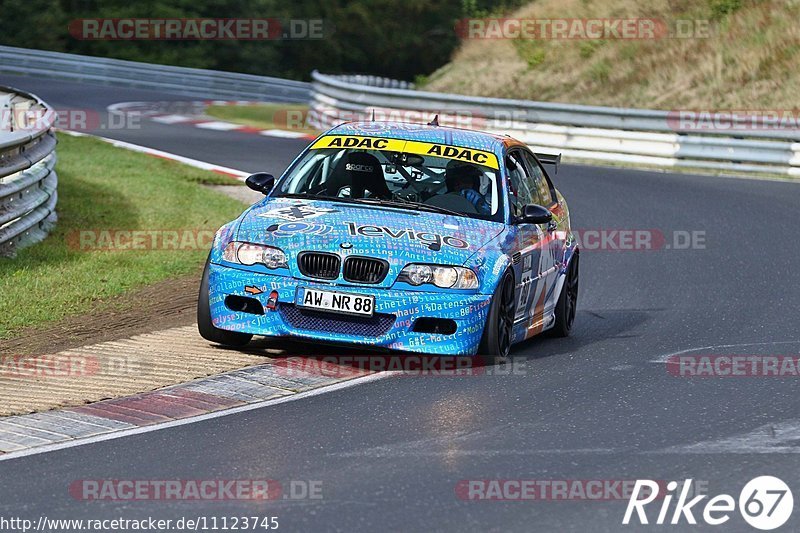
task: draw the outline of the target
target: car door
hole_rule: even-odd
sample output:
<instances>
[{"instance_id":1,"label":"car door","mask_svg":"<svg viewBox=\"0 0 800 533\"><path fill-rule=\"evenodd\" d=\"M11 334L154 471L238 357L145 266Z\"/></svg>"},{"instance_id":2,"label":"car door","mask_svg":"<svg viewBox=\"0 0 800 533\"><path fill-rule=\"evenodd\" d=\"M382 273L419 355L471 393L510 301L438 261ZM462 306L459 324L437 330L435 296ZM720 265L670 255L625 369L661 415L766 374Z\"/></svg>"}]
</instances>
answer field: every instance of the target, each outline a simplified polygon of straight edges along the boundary
<instances>
[{"instance_id":1,"label":"car door","mask_svg":"<svg viewBox=\"0 0 800 533\"><path fill-rule=\"evenodd\" d=\"M542 260L544 270L540 273L547 288L544 308L546 315L554 308L560 291L555 290L558 282L559 268L564 258L565 240L564 231L559 231L561 212L558 205L558 201L551 183L544 169L532 153L523 149L522 154L533 183L533 187L538 204L549 209L553 215L553 219L551 223L539 226L543 232L542 249Z\"/></svg>"},{"instance_id":2,"label":"car door","mask_svg":"<svg viewBox=\"0 0 800 533\"><path fill-rule=\"evenodd\" d=\"M515 272L517 301L515 317L515 322L526 322L526 338L542 330L544 313L548 295L546 279L554 265L548 249L542 249L545 239L545 232L538 224L519 223L512 226L514 232L515 250L513 258ZM512 149L507 153L505 161L509 179L507 194L513 217L521 216L524 205L539 203L539 197L522 149Z\"/></svg>"}]
</instances>

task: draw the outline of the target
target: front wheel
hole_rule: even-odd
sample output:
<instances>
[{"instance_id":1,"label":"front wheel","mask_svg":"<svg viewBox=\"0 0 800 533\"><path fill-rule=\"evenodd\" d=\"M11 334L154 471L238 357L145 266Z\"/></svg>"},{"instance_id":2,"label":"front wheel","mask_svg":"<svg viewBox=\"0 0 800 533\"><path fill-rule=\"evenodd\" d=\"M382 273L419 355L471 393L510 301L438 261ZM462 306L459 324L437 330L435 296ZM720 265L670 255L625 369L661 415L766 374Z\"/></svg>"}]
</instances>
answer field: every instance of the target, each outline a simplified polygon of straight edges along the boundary
<instances>
[{"instance_id":1,"label":"front wheel","mask_svg":"<svg viewBox=\"0 0 800 533\"><path fill-rule=\"evenodd\" d=\"M550 331L551 335L557 337L567 337L571 332L576 314L578 296L579 276L579 256L576 252L573 256L570 262L562 290L556 305L555 314L555 322L554 326Z\"/></svg>"},{"instance_id":2,"label":"front wheel","mask_svg":"<svg viewBox=\"0 0 800 533\"><path fill-rule=\"evenodd\" d=\"M507 271L496 288L486 322L479 349L479 355L486 359L487 364L504 361L510 351L515 310L514 279L512 272Z\"/></svg>"},{"instance_id":3,"label":"front wheel","mask_svg":"<svg viewBox=\"0 0 800 533\"><path fill-rule=\"evenodd\" d=\"M244 346L249 343L253 335L243 333L224 330L214 327L211 318L209 299L209 278L210 256L206 262L203 274L198 298L197 311L197 322L200 335L205 339L211 342L227 346L236 347Z\"/></svg>"}]
</instances>

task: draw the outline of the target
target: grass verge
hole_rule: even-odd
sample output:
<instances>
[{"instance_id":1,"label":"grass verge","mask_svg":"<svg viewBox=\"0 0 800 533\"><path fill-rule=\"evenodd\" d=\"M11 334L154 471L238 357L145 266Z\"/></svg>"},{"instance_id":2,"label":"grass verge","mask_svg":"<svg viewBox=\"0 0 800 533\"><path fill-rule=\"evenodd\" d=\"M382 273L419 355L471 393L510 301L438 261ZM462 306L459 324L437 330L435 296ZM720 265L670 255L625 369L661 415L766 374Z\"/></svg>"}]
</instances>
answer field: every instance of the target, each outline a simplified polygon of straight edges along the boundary
<instances>
[{"instance_id":1,"label":"grass verge","mask_svg":"<svg viewBox=\"0 0 800 533\"><path fill-rule=\"evenodd\" d=\"M207 248L182 239L179 250L82 250L77 232L89 230L102 244L104 235L115 235L114 230L139 230L158 231L191 230L177 233L183 236L214 230L241 213L242 203L205 188L201 184L233 183L231 180L206 171L116 148L95 139L60 135L58 150L59 200L57 208L59 220L53 232L43 242L24 249L13 259L0 259L0 338L9 338L25 326L37 326L111 305L107 300L131 290L198 271L208 252Z\"/></svg>"},{"instance_id":2,"label":"grass verge","mask_svg":"<svg viewBox=\"0 0 800 533\"><path fill-rule=\"evenodd\" d=\"M800 2L781 0L616 0L534 0L508 17L540 21L568 21L625 19L656 20L666 33L653 38L630 39L620 38L594 39L580 38L509 38L465 39L454 55L452 61L429 76L423 89L472 95L582 104L674 110L772 110L796 117L797 86L800 81L800 27L795 22L800 15Z\"/></svg>"},{"instance_id":3,"label":"grass verge","mask_svg":"<svg viewBox=\"0 0 800 533\"><path fill-rule=\"evenodd\" d=\"M319 130L309 126L308 121L308 106L299 104L252 104L248 105L213 105L206 108L205 113L210 116L222 120L261 129L278 129L295 131L315 135L319 134Z\"/></svg>"}]
</instances>

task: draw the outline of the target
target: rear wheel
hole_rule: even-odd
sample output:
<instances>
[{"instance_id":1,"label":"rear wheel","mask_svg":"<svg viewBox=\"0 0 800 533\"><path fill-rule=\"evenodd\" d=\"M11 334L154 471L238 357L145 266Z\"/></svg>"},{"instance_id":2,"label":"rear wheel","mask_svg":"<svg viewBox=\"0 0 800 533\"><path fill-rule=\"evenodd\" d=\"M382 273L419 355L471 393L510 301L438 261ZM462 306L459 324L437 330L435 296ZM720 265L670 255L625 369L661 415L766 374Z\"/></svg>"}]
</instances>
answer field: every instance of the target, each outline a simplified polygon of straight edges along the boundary
<instances>
[{"instance_id":1,"label":"rear wheel","mask_svg":"<svg viewBox=\"0 0 800 533\"><path fill-rule=\"evenodd\" d=\"M235 347L240 347L249 343L253 335L243 333L224 330L214 327L211 318L209 299L209 269L210 257L206 261L198 297L197 314L198 329L201 336L208 341L223 345Z\"/></svg>"},{"instance_id":2,"label":"rear wheel","mask_svg":"<svg viewBox=\"0 0 800 533\"><path fill-rule=\"evenodd\" d=\"M569 265L562 290L556 305L555 314L555 325L550 331L551 335L557 337L567 337L571 332L576 314L579 282L579 256L576 252L572 258Z\"/></svg>"},{"instance_id":3,"label":"rear wheel","mask_svg":"<svg viewBox=\"0 0 800 533\"><path fill-rule=\"evenodd\" d=\"M507 271L495 290L480 345L478 355L484 358L487 364L504 361L508 355L510 351L515 309L514 282L513 273Z\"/></svg>"}]
</instances>

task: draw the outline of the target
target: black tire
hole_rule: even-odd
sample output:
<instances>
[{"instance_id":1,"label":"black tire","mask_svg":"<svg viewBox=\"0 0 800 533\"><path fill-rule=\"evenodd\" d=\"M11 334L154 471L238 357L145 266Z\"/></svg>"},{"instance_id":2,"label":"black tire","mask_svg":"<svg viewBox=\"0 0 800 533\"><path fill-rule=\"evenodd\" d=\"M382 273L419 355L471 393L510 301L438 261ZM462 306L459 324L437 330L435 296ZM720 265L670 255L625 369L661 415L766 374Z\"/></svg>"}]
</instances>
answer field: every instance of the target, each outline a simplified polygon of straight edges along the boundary
<instances>
[{"instance_id":1,"label":"black tire","mask_svg":"<svg viewBox=\"0 0 800 533\"><path fill-rule=\"evenodd\" d=\"M510 351L516 300L514 292L514 279L512 271L506 271L498 285L492 298L490 310L488 314L479 349L478 356L487 364L491 364L504 362Z\"/></svg>"},{"instance_id":2,"label":"black tire","mask_svg":"<svg viewBox=\"0 0 800 533\"><path fill-rule=\"evenodd\" d=\"M575 253L570 262L562 290L556 305L555 312L555 323L553 327L549 332L552 337L565 337L569 336L573 327L576 314L579 284L579 254Z\"/></svg>"},{"instance_id":3,"label":"black tire","mask_svg":"<svg viewBox=\"0 0 800 533\"><path fill-rule=\"evenodd\" d=\"M236 347L241 347L247 345L254 335L224 330L214 327L211 318L209 300L209 258L206 262L203 274L198 298L197 313L197 317L198 331L203 338L211 342L227 346Z\"/></svg>"}]
</instances>

